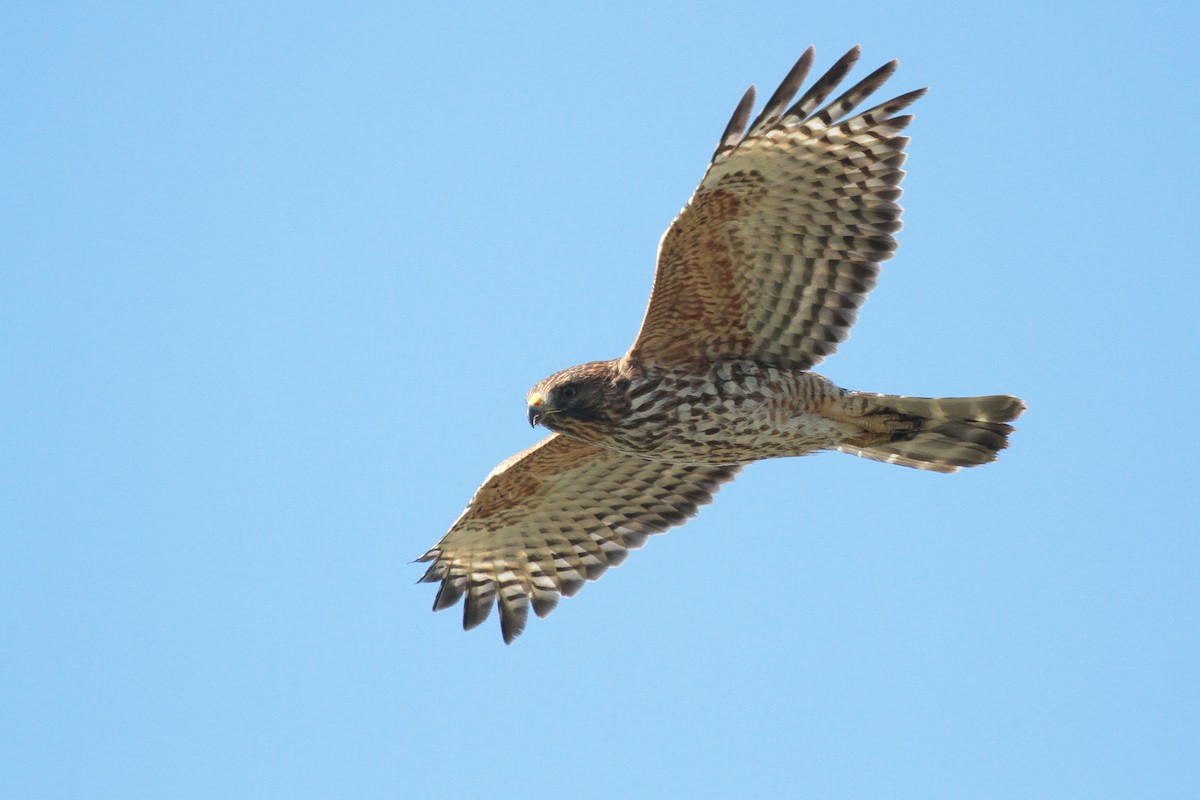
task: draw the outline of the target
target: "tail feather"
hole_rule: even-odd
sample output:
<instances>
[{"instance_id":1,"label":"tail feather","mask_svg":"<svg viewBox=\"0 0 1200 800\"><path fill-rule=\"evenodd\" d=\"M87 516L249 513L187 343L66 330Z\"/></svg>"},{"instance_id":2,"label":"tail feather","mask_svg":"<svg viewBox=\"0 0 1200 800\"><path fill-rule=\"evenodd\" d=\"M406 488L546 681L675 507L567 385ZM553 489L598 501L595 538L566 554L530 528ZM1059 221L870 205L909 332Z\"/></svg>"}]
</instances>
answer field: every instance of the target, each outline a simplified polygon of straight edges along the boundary
<instances>
[{"instance_id":1,"label":"tail feather","mask_svg":"<svg viewBox=\"0 0 1200 800\"><path fill-rule=\"evenodd\" d=\"M1023 402L1012 396L993 396L962 398L927 398L853 393L852 397L864 406L863 421L882 423L888 432L867 433L836 447L839 451L874 460L916 468L948 473L994 461L999 451L1007 447L1007 436L1015 430L1005 422L1016 419L1026 408Z\"/></svg>"}]
</instances>

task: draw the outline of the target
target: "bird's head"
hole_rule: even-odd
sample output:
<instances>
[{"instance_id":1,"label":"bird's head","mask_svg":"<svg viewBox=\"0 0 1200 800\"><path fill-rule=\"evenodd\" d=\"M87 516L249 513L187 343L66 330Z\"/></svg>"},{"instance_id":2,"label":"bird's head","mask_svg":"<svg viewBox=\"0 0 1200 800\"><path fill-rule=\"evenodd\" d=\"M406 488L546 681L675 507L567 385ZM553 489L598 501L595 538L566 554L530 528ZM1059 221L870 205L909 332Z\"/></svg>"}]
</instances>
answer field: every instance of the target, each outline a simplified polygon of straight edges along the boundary
<instances>
[{"instance_id":1,"label":"bird's head","mask_svg":"<svg viewBox=\"0 0 1200 800\"><path fill-rule=\"evenodd\" d=\"M605 361L585 364L567 369L547 377L534 386L527 395L528 418L532 427L540 424L550 430L586 439L590 439L619 423L630 407L627 397L628 381L619 376L615 362Z\"/></svg>"}]
</instances>

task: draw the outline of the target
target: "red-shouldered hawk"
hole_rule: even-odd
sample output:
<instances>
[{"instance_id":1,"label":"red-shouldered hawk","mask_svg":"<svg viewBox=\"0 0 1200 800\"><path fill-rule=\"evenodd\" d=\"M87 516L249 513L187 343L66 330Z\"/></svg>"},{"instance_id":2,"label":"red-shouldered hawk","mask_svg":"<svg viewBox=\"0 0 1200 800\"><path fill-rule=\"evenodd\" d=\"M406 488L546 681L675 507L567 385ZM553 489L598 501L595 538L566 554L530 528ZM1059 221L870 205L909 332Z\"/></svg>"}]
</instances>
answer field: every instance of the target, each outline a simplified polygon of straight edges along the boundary
<instances>
[{"instance_id":1,"label":"red-shouldered hawk","mask_svg":"<svg viewBox=\"0 0 1200 800\"><path fill-rule=\"evenodd\" d=\"M748 128L754 87L740 101L696 193L662 238L649 308L633 345L622 358L575 366L542 380L527 395L529 422L554 431L548 438L497 466L443 539L418 560L431 563L422 580L441 583L433 609L447 608L465 595L464 628L475 627L499 604L502 635L508 643L523 630L530 604L540 617L644 542L647 536L683 523L746 463L766 458L804 455L823 448L925 470L948 472L993 461L1025 405L1015 397L919 398L848 391L809 371L844 340L884 261L896 250L906 128L912 117L898 114L926 91L913 91L857 114L853 110L893 74L897 62L888 63L826 105L825 101L859 58L855 46L793 104L815 54L810 46Z\"/></svg>"}]
</instances>

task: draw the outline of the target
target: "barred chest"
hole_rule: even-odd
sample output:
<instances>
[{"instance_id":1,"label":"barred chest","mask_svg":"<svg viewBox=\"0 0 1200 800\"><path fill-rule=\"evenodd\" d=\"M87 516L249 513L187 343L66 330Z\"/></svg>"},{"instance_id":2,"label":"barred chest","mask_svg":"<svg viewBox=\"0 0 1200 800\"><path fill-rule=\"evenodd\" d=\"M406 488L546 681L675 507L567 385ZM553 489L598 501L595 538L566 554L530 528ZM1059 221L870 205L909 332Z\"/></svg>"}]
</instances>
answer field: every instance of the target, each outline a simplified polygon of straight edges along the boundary
<instances>
[{"instance_id":1,"label":"barred chest","mask_svg":"<svg viewBox=\"0 0 1200 800\"><path fill-rule=\"evenodd\" d=\"M845 393L822 376L810 372L784 370L749 360L725 360L714 363L706 373L662 369L650 370L630 383L628 395L632 407L605 445L661 460L713 464L740 463L770 457L801 455L836 444L848 434L841 424L824 417L819 410Z\"/></svg>"}]
</instances>

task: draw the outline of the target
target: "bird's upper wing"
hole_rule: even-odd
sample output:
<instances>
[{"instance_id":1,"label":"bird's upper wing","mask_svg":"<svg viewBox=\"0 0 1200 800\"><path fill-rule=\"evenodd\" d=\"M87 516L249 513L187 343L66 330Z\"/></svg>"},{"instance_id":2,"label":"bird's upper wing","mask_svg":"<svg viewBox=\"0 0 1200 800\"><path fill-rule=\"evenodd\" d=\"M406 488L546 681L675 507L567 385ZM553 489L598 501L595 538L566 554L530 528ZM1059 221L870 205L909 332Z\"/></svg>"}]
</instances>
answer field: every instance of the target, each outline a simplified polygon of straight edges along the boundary
<instances>
[{"instance_id":1,"label":"bird's upper wing","mask_svg":"<svg viewBox=\"0 0 1200 800\"><path fill-rule=\"evenodd\" d=\"M740 467L671 464L646 460L612 451L570 437L554 434L497 466L441 541L417 560L431 563L422 581L442 582L433 605L435 611L451 606L466 593L463 627L469 630L487 619L494 601L498 601L503 639L510 643L524 628L530 603L540 617L552 610L561 595L572 596L584 583L623 561L629 549L641 547L648 536L684 522L710 500L721 484L733 479Z\"/></svg>"},{"instance_id":2,"label":"bird's upper wing","mask_svg":"<svg viewBox=\"0 0 1200 800\"><path fill-rule=\"evenodd\" d=\"M668 364L704 362L725 356L752 358L781 366L809 369L843 342L881 267L897 247L892 234L900 228L899 188L907 138L897 135L912 119L896 115L926 91L914 91L852 116L846 117L896 70L892 61L829 103L821 107L858 58L858 47L846 54L794 104L788 106L809 71L814 51L809 47L747 131L754 95L753 86L743 97L694 196L666 232L659 246L657 271L648 310L628 357L642 362Z\"/></svg>"}]
</instances>

